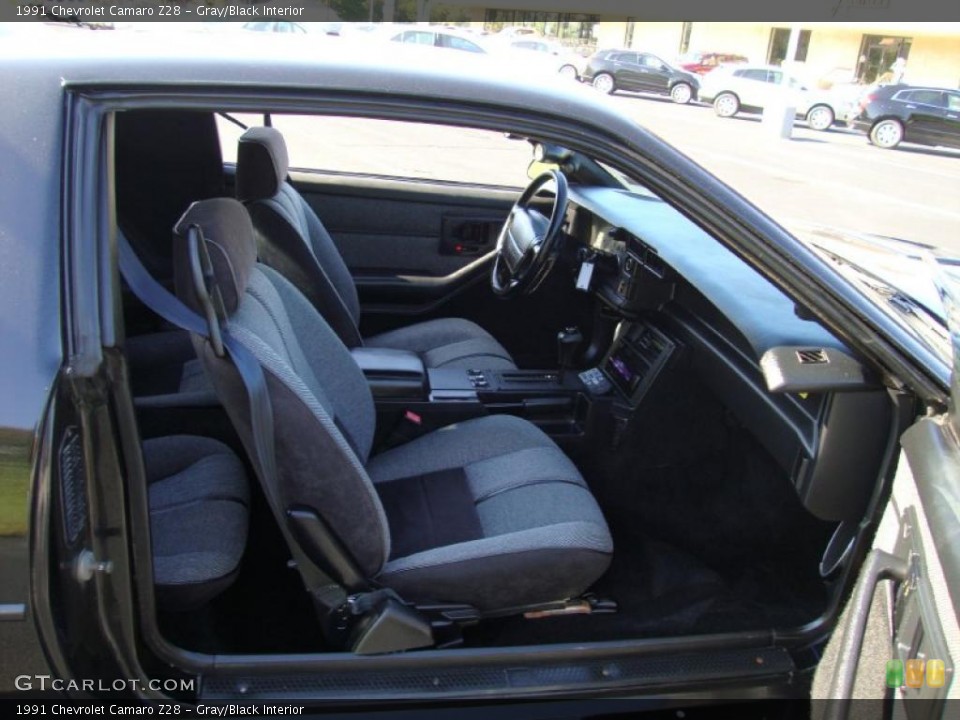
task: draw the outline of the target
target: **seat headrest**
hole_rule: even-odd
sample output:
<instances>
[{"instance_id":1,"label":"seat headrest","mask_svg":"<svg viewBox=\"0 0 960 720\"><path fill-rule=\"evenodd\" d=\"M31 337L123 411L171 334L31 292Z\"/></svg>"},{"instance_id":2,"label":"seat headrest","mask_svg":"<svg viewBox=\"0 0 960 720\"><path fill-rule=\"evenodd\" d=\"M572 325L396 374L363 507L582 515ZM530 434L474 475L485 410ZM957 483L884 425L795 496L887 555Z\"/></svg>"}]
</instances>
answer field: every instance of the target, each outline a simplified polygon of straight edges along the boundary
<instances>
[{"instance_id":1,"label":"seat headrest","mask_svg":"<svg viewBox=\"0 0 960 720\"><path fill-rule=\"evenodd\" d=\"M242 204L232 198L214 198L193 203L180 219L174 229L174 277L176 294L188 307L202 314L202 309L194 287L189 249L187 241L189 228L195 225L199 227L205 240L216 282L219 288L227 315L232 315L237 309L257 260L257 248L252 225L248 212Z\"/></svg>"},{"instance_id":2,"label":"seat headrest","mask_svg":"<svg viewBox=\"0 0 960 720\"><path fill-rule=\"evenodd\" d=\"M239 139L236 172L236 197L243 202L247 202L271 198L278 193L288 174L289 160L286 145L282 134L272 127L255 127L247 130Z\"/></svg>"}]
</instances>

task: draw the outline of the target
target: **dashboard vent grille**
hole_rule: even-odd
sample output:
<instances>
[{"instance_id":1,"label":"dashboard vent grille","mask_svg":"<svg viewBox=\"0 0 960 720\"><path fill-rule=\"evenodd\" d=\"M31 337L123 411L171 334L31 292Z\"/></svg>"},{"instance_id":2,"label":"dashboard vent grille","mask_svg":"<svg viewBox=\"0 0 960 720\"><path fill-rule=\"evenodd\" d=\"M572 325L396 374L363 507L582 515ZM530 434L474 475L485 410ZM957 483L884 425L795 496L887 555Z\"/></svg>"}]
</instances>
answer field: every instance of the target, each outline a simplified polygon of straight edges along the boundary
<instances>
[{"instance_id":1,"label":"dashboard vent grille","mask_svg":"<svg viewBox=\"0 0 960 720\"><path fill-rule=\"evenodd\" d=\"M824 364L828 363L828 358L824 349L803 349L797 351L797 356L800 363L805 365L814 364Z\"/></svg>"}]
</instances>

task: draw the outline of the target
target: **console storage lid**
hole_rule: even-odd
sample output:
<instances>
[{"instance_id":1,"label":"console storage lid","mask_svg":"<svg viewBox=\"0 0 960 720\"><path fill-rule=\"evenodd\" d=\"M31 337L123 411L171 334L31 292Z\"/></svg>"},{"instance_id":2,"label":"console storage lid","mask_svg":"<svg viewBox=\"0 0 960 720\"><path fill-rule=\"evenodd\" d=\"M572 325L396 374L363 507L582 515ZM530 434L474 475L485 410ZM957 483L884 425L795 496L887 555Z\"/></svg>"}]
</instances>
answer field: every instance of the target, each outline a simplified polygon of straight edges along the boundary
<instances>
[{"instance_id":1,"label":"console storage lid","mask_svg":"<svg viewBox=\"0 0 960 720\"><path fill-rule=\"evenodd\" d=\"M374 397L424 398L426 394L426 372L421 358L415 353L409 351L381 348L370 348L358 347L351 351L353 357L364 374Z\"/></svg>"}]
</instances>

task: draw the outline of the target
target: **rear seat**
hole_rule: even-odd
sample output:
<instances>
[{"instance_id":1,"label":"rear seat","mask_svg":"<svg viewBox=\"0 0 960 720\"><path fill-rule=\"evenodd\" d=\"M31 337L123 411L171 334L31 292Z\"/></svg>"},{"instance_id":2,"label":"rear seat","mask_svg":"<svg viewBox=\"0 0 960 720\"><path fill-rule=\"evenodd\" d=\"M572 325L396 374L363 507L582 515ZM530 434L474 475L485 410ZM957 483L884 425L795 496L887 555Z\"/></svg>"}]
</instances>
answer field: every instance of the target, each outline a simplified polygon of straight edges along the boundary
<instances>
[{"instance_id":1,"label":"rear seat","mask_svg":"<svg viewBox=\"0 0 960 720\"><path fill-rule=\"evenodd\" d=\"M155 587L158 606L167 610L188 610L201 606L226 589L237 576L246 545L249 515L249 487L244 465L229 448L218 441L206 437L179 435L146 440L143 444L144 461L147 474Z\"/></svg>"}]
</instances>

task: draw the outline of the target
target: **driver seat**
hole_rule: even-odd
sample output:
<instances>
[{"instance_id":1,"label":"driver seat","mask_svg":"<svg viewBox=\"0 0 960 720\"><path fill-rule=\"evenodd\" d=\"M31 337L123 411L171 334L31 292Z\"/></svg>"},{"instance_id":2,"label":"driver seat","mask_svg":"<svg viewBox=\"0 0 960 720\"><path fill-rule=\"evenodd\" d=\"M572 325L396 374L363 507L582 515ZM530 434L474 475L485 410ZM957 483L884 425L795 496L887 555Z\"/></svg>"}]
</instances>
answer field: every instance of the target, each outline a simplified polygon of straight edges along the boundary
<instances>
[{"instance_id":1,"label":"driver seat","mask_svg":"<svg viewBox=\"0 0 960 720\"><path fill-rule=\"evenodd\" d=\"M478 325L465 319L445 318L418 323L363 339L359 333L360 305L353 279L333 240L310 206L288 181L288 153L282 133L271 127L255 127L247 130L239 140L236 173L236 197L246 205L254 225L260 261L280 273L298 289L322 315L349 349L361 346L409 351L419 355L426 368L513 370L516 366L508 350Z\"/></svg>"}]
</instances>

